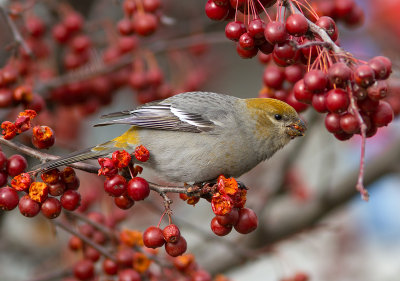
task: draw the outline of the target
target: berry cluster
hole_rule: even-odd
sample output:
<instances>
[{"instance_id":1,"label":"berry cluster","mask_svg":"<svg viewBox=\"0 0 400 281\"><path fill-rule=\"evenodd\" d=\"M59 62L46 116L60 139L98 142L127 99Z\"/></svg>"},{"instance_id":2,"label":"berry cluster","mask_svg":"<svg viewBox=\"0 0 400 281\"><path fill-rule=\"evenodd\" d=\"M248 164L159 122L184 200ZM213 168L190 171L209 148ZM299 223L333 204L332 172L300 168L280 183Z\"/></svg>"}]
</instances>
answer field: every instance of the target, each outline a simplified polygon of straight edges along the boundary
<instances>
[{"instance_id":1,"label":"berry cluster","mask_svg":"<svg viewBox=\"0 0 400 281\"><path fill-rule=\"evenodd\" d=\"M159 23L159 10L161 6L161 0L142 0L138 1L134 0L123 0L123 9L125 17L117 23L118 29L121 35L132 35L133 33L137 34L141 36L148 36L152 34L157 30Z\"/></svg>"},{"instance_id":2,"label":"berry cluster","mask_svg":"<svg viewBox=\"0 0 400 281\"><path fill-rule=\"evenodd\" d=\"M166 251L169 256L175 257L179 256L186 252L187 247L187 243L185 239L181 234L179 228L174 224L170 224L162 230L158 227L154 226L151 226L146 229L143 234L143 242L146 247L155 249L164 246Z\"/></svg>"},{"instance_id":3,"label":"berry cluster","mask_svg":"<svg viewBox=\"0 0 400 281\"><path fill-rule=\"evenodd\" d=\"M135 201L143 200L149 196L150 192L150 188L148 183L145 179L136 176L143 170L139 165L133 166L131 162L131 155L124 150L122 151L114 151L111 158L99 158L98 161L101 167L101 168L97 174L106 176L104 183L104 189L107 194L113 197L116 205L120 208L126 210L133 206ZM134 153L135 157L138 161L145 162L149 159L149 151L142 145L136 148ZM128 168L132 178L127 182L126 178L119 174L118 171L123 169Z\"/></svg>"}]
</instances>

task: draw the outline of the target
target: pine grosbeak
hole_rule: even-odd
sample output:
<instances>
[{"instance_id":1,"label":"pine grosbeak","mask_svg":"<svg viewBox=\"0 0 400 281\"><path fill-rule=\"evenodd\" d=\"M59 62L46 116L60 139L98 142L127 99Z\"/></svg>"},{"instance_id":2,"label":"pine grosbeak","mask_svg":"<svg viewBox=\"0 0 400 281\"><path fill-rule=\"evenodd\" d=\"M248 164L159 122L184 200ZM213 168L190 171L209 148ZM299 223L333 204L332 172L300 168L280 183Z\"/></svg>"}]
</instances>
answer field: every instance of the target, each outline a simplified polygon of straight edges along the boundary
<instances>
[{"instance_id":1,"label":"pine grosbeak","mask_svg":"<svg viewBox=\"0 0 400 281\"><path fill-rule=\"evenodd\" d=\"M274 99L264 98L242 99L227 95L207 92L189 92L173 96L167 99L146 104L135 109L108 114L103 118L117 118L94 126L103 126L117 124L128 124L133 126L120 136L112 140L66 157L48 162L39 167L42 171L88 159L103 157L109 155L114 151L123 149L132 152L139 145L144 145L150 152L149 161L140 164L150 168L167 180L174 182L203 182L216 179L221 174L227 177L237 177L250 170L262 161L270 157L278 150L285 146L291 139L304 134L306 126L292 107L284 102Z\"/></svg>"}]
</instances>

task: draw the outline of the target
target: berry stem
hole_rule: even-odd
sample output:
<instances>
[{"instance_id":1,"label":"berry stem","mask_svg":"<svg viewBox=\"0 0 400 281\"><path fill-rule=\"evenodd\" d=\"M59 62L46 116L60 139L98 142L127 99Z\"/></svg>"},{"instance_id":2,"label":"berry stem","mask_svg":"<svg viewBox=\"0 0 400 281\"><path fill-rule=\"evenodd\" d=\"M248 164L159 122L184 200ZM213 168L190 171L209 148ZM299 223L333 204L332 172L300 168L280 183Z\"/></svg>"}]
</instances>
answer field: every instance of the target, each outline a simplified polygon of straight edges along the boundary
<instances>
[{"instance_id":1,"label":"berry stem","mask_svg":"<svg viewBox=\"0 0 400 281\"><path fill-rule=\"evenodd\" d=\"M366 139L366 135L367 127L362 117L356 104L355 97L354 98L351 82L348 82L348 92L350 100L350 108L355 117L356 117L360 127L361 135L361 150L360 161L359 172L357 181L356 188L360 193L362 198L364 201L368 201L369 197L369 193L368 192L365 188L363 182L365 166L365 153Z\"/></svg>"}]
</instances>

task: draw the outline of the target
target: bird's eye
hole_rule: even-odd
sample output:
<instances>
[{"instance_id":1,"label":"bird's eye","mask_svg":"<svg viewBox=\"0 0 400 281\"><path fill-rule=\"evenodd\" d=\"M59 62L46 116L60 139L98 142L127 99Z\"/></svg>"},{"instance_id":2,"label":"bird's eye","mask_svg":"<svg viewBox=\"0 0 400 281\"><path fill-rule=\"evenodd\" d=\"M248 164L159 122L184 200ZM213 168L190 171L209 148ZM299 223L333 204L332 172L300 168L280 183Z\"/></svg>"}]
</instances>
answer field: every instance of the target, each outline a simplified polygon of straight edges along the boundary
<instances>
[{"instance_id":1,"label":"bird's eye","mask_svg":"<svg viewBox=\"0 0 400 281\"><path fill-rule=\"evenodd\" d=\"M274 116L276 120L281 120L282 119L282 115L278 114L274 114L276 115Z\"/></svg>"}]
</instances>

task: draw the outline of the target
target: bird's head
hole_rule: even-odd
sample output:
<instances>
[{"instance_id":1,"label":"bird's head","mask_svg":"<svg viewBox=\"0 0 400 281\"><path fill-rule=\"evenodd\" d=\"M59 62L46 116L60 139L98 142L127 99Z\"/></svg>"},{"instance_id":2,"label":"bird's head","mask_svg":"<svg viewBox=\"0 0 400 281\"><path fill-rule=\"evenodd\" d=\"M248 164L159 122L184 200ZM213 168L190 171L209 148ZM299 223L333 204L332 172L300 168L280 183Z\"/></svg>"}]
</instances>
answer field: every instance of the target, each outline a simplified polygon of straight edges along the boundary
<instances>
[{"instance_id":1,"label":"bird's head","mask_svg":"<svg viewBox=\"0 0 400 281\"><path fill-rule=\"evenodd\" d=\"M306 130L306 126L297 113L294 108L286 103L276 99L265 98L246 99L246 106L254 122L255 136L260 140L268 142L274 152L267 157L269 157L277 150L281 148L285 145L292 139L299 136L303 136Z\"/></svg>"}]
</instances>

